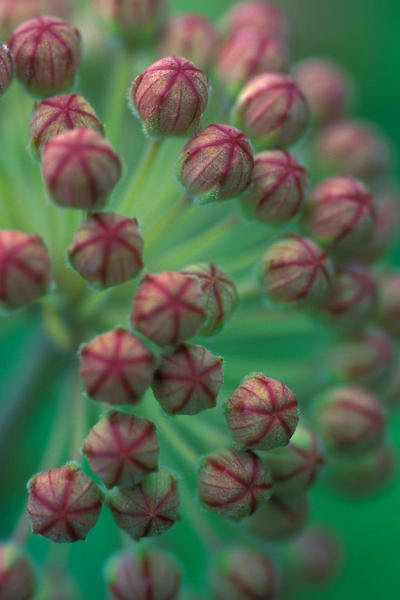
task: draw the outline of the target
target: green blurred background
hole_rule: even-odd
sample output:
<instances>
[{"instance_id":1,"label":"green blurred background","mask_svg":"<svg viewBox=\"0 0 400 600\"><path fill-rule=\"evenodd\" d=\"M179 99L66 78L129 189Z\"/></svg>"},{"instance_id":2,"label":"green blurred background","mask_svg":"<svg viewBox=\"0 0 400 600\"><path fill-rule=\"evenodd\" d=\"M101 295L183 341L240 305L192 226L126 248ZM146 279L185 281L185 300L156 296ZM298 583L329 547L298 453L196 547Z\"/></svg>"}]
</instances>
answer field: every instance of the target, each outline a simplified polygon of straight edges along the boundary
<instances>
[{"instance_id":1,"label":"green blurred background","mask_svg":"<svg viewBox=\"0 0 400 600\"><path fill-rule=\"evenodd\" d=\"M334 58L343 64L354 76L357 83L356 110L358 115L376 121L387 132L398 150L400 145L400 121L398 117L400 98L400 45L398 40L400 21L400 3L396 0L280 0L279 4L288 10L294 20L298 31L297 58L319 55ZM316 521L332 526L344 541L345 553L341 574L329 588L306 593L301 600L318 598L332 600L351 598L369 600L394 600L398 598L400 586L400 517L400 477L383 494L371 499L357 502L346 501L320 486L312 493L313 514ZM34 409L35 428L27 431L17 450L8 450L6 463L14 462L20 470L14 473L11 487L1 476L0 519L0 537L5 538L11 531L15 520L21 508L21 492L15 484L22 481L31 467L32 457L48 432L49 415L60 392L60 383L57 379L57 369L62 373L62 363L52 365L54 377L46 383L45 377L40 385L40 401ZM37 337L41 334L39 319L22 317L0 320L0 379L5 400L10 398L15 391L15 386L24 386L24 379L37 347ZM116 527L110 526L108 514L102 514L102 524L93 533L88 544L79 544L73 547L73 572L83 584L83 599L104 598L104 587L101 575L102 562L108 548L113 551L119 539ZM174 11L199 11L217 19L232 4L232 0L170 0ZM191 531L182 528L179 554L184 547L194 566L188 577L194 581L201 576L203 567L196 552L197 544ZM29 546L34 556L41 556L46 552L47 542L43 540L31 540ZM400 422L391 426L391 436L398 448L400 444ZM29 422L31 416L27 411L23 413L24 421ZM400 256L394 256L395 263L400 264ZM0 464L0 471L6 472L5 466ZM21 374L21 363L25 366Z\"/></svg>"}]
</instances>

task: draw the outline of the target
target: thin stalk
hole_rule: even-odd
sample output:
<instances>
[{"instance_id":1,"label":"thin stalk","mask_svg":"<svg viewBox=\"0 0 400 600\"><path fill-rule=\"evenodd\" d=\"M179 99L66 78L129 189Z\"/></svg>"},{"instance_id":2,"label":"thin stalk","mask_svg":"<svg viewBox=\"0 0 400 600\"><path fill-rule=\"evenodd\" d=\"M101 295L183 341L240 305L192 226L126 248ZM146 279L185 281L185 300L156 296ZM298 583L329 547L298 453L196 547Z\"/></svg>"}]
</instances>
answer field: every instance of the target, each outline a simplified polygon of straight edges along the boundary
<instances>
[{"instance_id":1,"label":"thin stalk","mask_svg":"<svg viewBox=\"0 0 400 600\"><path fill-rule=\"evenodd\" d=\"M164 233L169 227L175 223L176 219L182 215L190 205L190 200L186 194L185 194L177 204L172 206L147 232L145 237L147 246L151 247L158 239L162 237Z\"/></svg>"},{"instance_id":2,"label":"thin stalk","mask_svg":"<svg viewBox=\"0 0 400 600\"><path fill-rule=\"evenodd\" d=\"M73 408L73 422L74 428L72 437L71 454L72 460L79 461L81 460L81 447L86 430L87 416L87 400L83 393L81 382L77 381L75 385Z\"/></svg>"}]
</instances>

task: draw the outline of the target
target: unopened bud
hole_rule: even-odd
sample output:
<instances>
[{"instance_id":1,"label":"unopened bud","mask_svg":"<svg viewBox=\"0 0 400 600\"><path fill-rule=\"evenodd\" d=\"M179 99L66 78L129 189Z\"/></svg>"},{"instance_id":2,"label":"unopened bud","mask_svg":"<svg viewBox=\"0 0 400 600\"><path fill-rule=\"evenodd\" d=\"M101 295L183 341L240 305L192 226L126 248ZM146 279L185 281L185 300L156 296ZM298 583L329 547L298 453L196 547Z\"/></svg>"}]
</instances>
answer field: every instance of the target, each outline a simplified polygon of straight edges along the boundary
<instances>
[{"instance_id":1,"label":"unopened bud","mask_svg":"<svg viewBox=\"0 0 400 600\"><path fill-rule=\"evenodd\" d=\"M0 5L0 33L6 37L11 35L16 28L23 23L29 20L42 15L47 15L67 19L71 16L71 5L70 0L1 0Z\"/></svg>"},{"instance_id":2,"label":"unopened bud","mask_svg":"<svg viewBox=\"0 0 400 600\"><path fill-rule=\"evenodd\" d=\"M225 18L227 31L228 35L233 35L239 30L248 28L259 30L265 33L275 35L283 39L287 39L290 37L291 27L288 17L282 9L274 4L262 1L247 1L236 4L228 13Z\"/></svg>"},{"instance_id":3,"label":"unopened bud","mask_svg":"<svg viewBox=\"0 0 400 600\"><path fill-rule=\"evenodd\" d=\"M1 45L0 43L0 98L9 86L14 76L14 62L10 51L5 44Z\"/></svg>"},{"instance_id":4,"label":"unopened bud","mask_svg":"<svg viewBox=\"0 0 400 600\"><path fill-rule=\"evenodd\" d=\"M33 568L30 562L25 556L17 545L12 542L4 542L0 544L0 600L31 600L35 597L36 585L35 576Z\"/></svg>"},{"instance_id":5,"label":"unopened bud","mask_svg":"<svg viewBox=\"0 0 400 600\"><path fill-rule=\"evenodd\" d=\"M306 495L284 498L273 495L268 501L263 503L259 510L246 523L248 530L256 536L268 541L274 541L289 538L300 532L305 526L307 522L309 514L309 502Z\"/></svg>"}]
</instances>

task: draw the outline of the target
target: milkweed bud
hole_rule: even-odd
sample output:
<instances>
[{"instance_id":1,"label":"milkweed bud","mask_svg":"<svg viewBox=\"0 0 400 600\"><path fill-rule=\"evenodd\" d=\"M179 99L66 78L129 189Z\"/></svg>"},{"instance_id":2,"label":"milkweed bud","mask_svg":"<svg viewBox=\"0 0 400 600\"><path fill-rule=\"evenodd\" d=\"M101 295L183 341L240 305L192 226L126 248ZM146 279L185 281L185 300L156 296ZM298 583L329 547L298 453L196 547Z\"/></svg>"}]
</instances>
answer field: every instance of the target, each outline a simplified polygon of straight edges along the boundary
<instances>
[{"instance_id":1,"label":"milkweed bud","mask_svg":"<svg viewBox=\"0 0 400 600\"><path fill-rule=\"evenodd\" d=\"M288 51L285 42L279 38L254 28L242 28L224 42L219 53L216 65L216 72L219 78L233 96L254 76L267 72L276 73L287 72L289 63Z\"/></svg>"},{"instance_id":2,"label":"milkweed bud","mask_svg":"<svg viewBox=\"0 0 400 600\"><path fill-rule=\"evenodd\" d=\"M333 124L321 131L315 142L315 155L318 162L331 173L338 173L355 177L365 181L373 181L378 179L388 171L392 160L389 145L380 132L369 124L359 121L342 121Z\"/></svg>"},{"instance_id":3,"label":"milkweed bud","mask_svg":"<svg viewBox=\"0 0 400 600\"><path fill-rule=\"evenodd\" d=\"M286 237L275 243L269 248L264 256L260 270L260 279L265 292L274 303L291 305L300 304L316 307L322 304L330 287L333 274L333 265L328 255L314 242L310 239L292 235Z\"/></svg>"},{"instance_id":4,"label":"milkweed bud","mask_svg":"<svg viewBox=\"0 0 400 600\"><path fill-rule=\"evenodd\" d=\"M279 540L291 537L300 532L305 526L307 522L309 514L309 502L306 495L284 498L273 495L268 502L263 503L257 513L247 520L246 525L249 531L256 536L266 540Z\"/></svg>"},{"instance_id":5,"label":"milkweed bud","mask_svg":"<svg viewBox=\"0 0 400 600\"><path fill-rule=\"evenodd\" d=\"M251 183L245 192L241 200L242 207L247 216L271 225L280 225L288 222L300 212L305 194L308 188L308 176L307 172L292 155L285 151L265 151L255 156L255 163Z\"/></svg>"},{"instance_id":6,"label":"milkweed bud","mask_svg":"<svg viewBox=\"0 0 400 600\"><path fill-rule=\"evenodd\" d=\"M187 143L181 155L177 165L177 178L189 196L201 204L210 202L230 199L239 195L246 189L250 182L254 164L252 149L249 141L246 136L234 127L224 125L212 124Z\"/></svg>"},{"instance_id":7,"label":"milkweed bud","mask_svg":"<svg viewBox=\"0 0 400 600\"><path fill-rule=\"evenodd\" d=\"M120 600L127 597L131 600L145 600L151 592L152 600L176 600L178 596L181 582L181 572L175 561L168 555L158 550L141 549L134 554L130 552L123 553L112 558L107 565L106 572L106 577L110 594L111 600Z\"/></svg>"},{"instance_id":8,"label":"milkweed bud","mask_svg":"<svg viewBox=\"0 0 400 600\"><path fill-rule=\"evenodd\" d=\"M260 600L276 600L278 591L278 578L275 566L269 557L265 554L253 549L239 546L231 548L219 555L214 563L210 579L210 585L212 596L216 600Z\"/></svg>"},{"instance_id":9,"label":"milkweed bud","mask_svg":"<svg viewBox=\"0 0 400 600\"><path fill-rule=\"evenodd\" d=\"M270 470L274 488L274 495L281 497L285 497L298 496L306 492L310 486L314 483L325 463L322 446L317 436L313 431L306 427L299 425L289 443L286 447L273 449L265 456L265 460Z\"/></svg>"},{"instance_id":10,"label":"milkweed bud","mask_svg":"<svg viewBox=\"0 0 400 600\"><path fill-rule=\"evenodd\" d=\"M143 45L151 41L158 32L164 18L165 8L165 0L93 0L95 5L103 19L111 27L113 31L127 43L134 46Z\"/></svg>"},{"instance_id":11,"label":"milkweed bud","mask_svg":"<svg viewBox=\"0 0 400 600\"><path fill-rule=\"evenodd\" d=\"M352 88L349 77L340 66L328 60L314 58L303 61L295 68L293 77L304 93L309 103L312 120L319 125L334 121L344 116L348 111L351 99Z\"/></svg>"},{"instance_id":12,"label":"milkweed bud","mask_svg":"<svg viewBox=\"0 0 400 600\"><path fill-rule=\"evenodd\" d=\"M237 521L254 513L257 509L262 500L267 500L272 494L272 485L269 470L253 452L243 450L225 449L206 456L202 461L199 479L199 496L202 503L206 508L224 518L231 519Z\"/></svg>"},{"instance_id":13,"label":"milkweed bud","mask_svg":"<svg viewBox=\"0 0 400 600\"><path fill-rule=\"evenodd\" d=\"M332 247L335 251L344 254L367 242L372 233L375 222L375 215L372 197L367 188L359 181L350 177L332 177L316 187L307 205L306 220L307 227L312 236L322 244Z\"/></svg>"},{"instance_id":14,"label":"milkweed bud","mask_svg":"<svg viewBox=\"0 0 400 600\"><path fill-rule=\"evenodd\" d=\"M389 332L396 336L400 336L400 272L393 271L382 275L379 282L380 299L379 308L379 319L381 323L385 328Z\"/></svg>"},{"instance_id":15,"label":"milkweed bud","mask_svg":"<svg viewBox=\"0 0 400 600\"><path fill-rule=\"evenodd\" d=\"M233 123L247 134L257 148L262 150L267 148L276 147L283 148L295 142L304 132L308 125L309 113L308 105L305 96L294 80L285 75L274 73L264 73L251 79L240 94L233 110Z\"/></svg>"},{"instance_id":16,"label":"milkweed bud","mask_svg":"<svg viewBox=\"0 0 400 600\"><path fill-rule=\"evenodd\" d=\"M199 334L207 336L213 335L219 332L223 327L225 323L231 316L236 306L238 299L237 289L235 285L228 274L212 263L201 263L187 266L181 272L185 275L194 277L198 282L206 299L206 321L199 331Z\"/></svg>"},{"instance_id":17,"label":"milkweed bud","mask_svg":"<svg viewBox=\"0 0 400 600\"><path fill-rule=\"evenodd\" d=\"M9 35L20 25L30 19L44 15L59 17L67 20L71 15L71 6L69 0L1 0L0 5L0 31L5 37Z\"/></svg>"},{"instance_id":18,"label":"milkweed bud","mask_svg":"<svg viewBox=\"0 0 400 600\"><path fill-rule=\"evenodd\" d=\"M47 142L55 137L71 129L88 128L93 130L102 135L104 134L104 128L92 106L81 95L75 94L68 94L56 96L52 98L44 100L36 107L30 126L30 134L33 146L40 154Z\"/></svg>"},{"instance_id":19,"label":"milkweed bud","mask_svg":"<svg viewBox=\"0 0 400 600\"><path fill-rule=\"evenodd\" d=\"M159 445L155 425L150 421L142 419L130 414L115 411L111 411L101 418L97 424L93 427L84 441L82 449L89 462L91 468L109 488L116 486L133 487L140 482L150 473L158 470Z\"/></svg>"},{"instance_id":20,"label":"milkweed bud","mask_svg":"<svg viewBox=\"0 0 400 600\"><path fill-rule=\"evenodd\" d=\"M366 321L373 316L376 310L378 301L378 292L376 279L371 271L367 268L360 265L353 264L348 266L343 266L338 269L335 274L329 296L323 308L323 312L329 319L334 326L355 327Z\"/></svg>"},{"instance_id":21,"label":"milkweed bud","mask_svg":"<svg viewBox=\"0 0 400 600\"><path fill-rule=\"evenodd\" d=\"M69 88L73 85L81 63L81 39L79 31L67 23L57 18L40 16L21 24L9 39L8 44L16 65L16 74L21 83L26 87L29 92L42 97L46 97Z\"/></svg>"},{"instance_id":22,"label":"milkweed bud","mask_svg":"<svg viewBox=\"0 0 400 600\"><path fill-rule=\"evenodd\" d=\"M75 233L72 244L68 251L69 259L72 265L84 279L93 285L101 288L105 288L121 284L137 276L143 267L143 254L144 242L136 219L130 219L115 213L95 213Z\"/></svg>"},{"instance_id":23,"label":"milkweed bud","mask_svg":"<svg viewBox=\"0 0 400 600\"><path fill-rule=\"evenodd\" d=\"M29 560L23 555L19 547L12 542L4 542L0 544L0 600L32 600L35 595L36 587L34 571Z\"/></svg>"},{"instance_id":24,"label":"milkweed bud","mask_svg":"<svg viewBox=\"0 0 400 600\"><path fill-rule=\"evenodd\" d=\"M131 320L133 326L149 339L161 346L176 345L194 336L205 319L205 298L198 284L194 279L181 274L168 271L153 275L145 275L134 298Z\"/></svg>"},{"instance_id":25,"label":"milkweed bud","mask_svg":"<svg viewBox=\"0 0 400 600\"><path fill-rule=\"evenodd\" d=\"M392 372L389 376L387 382L380 389L380 393L386 407L388 407L390 413L395 413L397 414L400 408L400 366L398 362L397 362Z\"/></svg>"},{"instance_id":26,"label":"milkweed bud","mask_svg":"<svg viewBox=\"0 0 400 600\"><path fill-rule=\"evenodd\" d=\"M385 332L377 328L369 328L353 336L349 339L342 341L335 346L331 353L330 361L333 369L337 374L346 379L357 384L375 387L380 386L384 383L393 370L396 357L396 351L395 344Z\"/></svg>"},{"instance_id":27,"label":"milkweed bud","mask_svg":"<svg viewBox=\"0 0 400 600\"><path fill-rule=\"evenodd\" d=\"M145 131L150 137L157 138L168 136L185 136L197 131L200 125L201 118L207 107L209 95L210 83L206 74L185 58L174 56L160 59L135 79L130 92L132 108L142 122Z\"/></svg>"},{"instance_id":28,"label":"milkweed bud","mask_svg":"<svg viewBox=\"0 0 400 600\"><path fill-rule=\"evenodd\" d=\"M109 332L97 336L90 342L82 347L80 351L80 374L88 396L94 400L114 405L137 404L152 382L154 367L154 356L140 339L122 328L117 328Z\"/></svg>"},{"instance_id":29,"label":"milkweed bud","mask_svg":"<svg viewBox=\"0 0 400 600\"><path fill-rule=\"evenodd\" d=\"M334 451L347 453L364 452L373 448L380 444L384 435L385 423L385 415L383 406L374 394L362 388L347 386L335 388L324 393L317 399L315 418L318 432L329 449Z\"/></svg>"},{"instance_id":30,"label":"milkweed bud","mask_svg":"<svg viewBox=\"0 0 400 600\"><path fill-rule=\"evenodd\" d=\"M60 543L74 542L80 540L84 540L97 521L102 507L103 495L92 479L85 474L77 464L72 463L63 467L40 473L32 478L28 484L29 497L28 504L28 510L34 534L39 534L55 542Z\"/></svg>"},{"instance_id":31,"label":"milkweed bud","mask_svg":"<svg viewBox=\"0 0 400 600\"><path fill-rule=\"evenodd\" d=\"M262 31L265 33L275 35L284 39L289 39L292 27L287 15L282 9L275 5L270 3L256 1L254 2L241 2L234 5L225 18L227 31L228 35L232 35L242 29L250 28Z\"/></svg>"},{"instance_id":32,"label":"milkweed bud","mask_svg":"<svg viewBox=\"0 0 400 600\"><path fill-rule=\"evenodd\" d=\"M121 488L115 488L108 494L108 502L116 524L136 540L143 538L161 535L173 526L176 521L180 519L178 514L180 502L177 479L164 469L158 473L151 474L141 483L133 489Z\"/></svg>"},{"instance_id":33,"label":"milkweed bud","mask_svg":"<svg viewBox=\"0 0 400 600\"><path fill-rule=\"evenodd\" d=\"M0 98L9 86L14 76L14 62L10 51L5 44L1 45L0 43Z\"/></svg>"},{"instance_id":34,"label":"milkweed bud","mask_svg":"<svg viewBox=\"0 0 400 600\"><path fill-rule=\"evenodd\" d=\"M14 309L27 305L44 295L48 288L50 280L50 258L46 247L41 237L28 235L18 231L4 231L0 232L0 304L7 308Z\"/></svg>"},{"instance_id":35,"label":"milkweed bud","mask_svg":"<svg viewBox=\"0 0 400 600\"><path fill-rule=\"evenodd\" d=\"M193 415L210 408L215 407L218 394L223 384L223 359L213 355L204 347L191 344L183 344L170 353L162 355L160 364L155 373L153 384L154 395L166 412L172 415L179 414L186 414Z\"/></svg>"},{"instance_id":36,"label":"milkweed bud","mask_svg":"<svg viewBox=\"0 0 400 600\"><path fill-rule=\"evenodd\" d=\"M219 34L216 28L212 22L200 14L191 13L170 18L164 26L161 36L158 52L161 57L170 56L181 56L191 61L201 69L207 70L213 62L217 53L219 45Z\"/></svg>"},{"instance_id":37,"label":"milkweed bud","mask_svg":"<svg viewBox=\"0 0 400 600\"><path fill-rule=\"evenodd\" d=\"M297 400L287 386L280 382L260 374L250 375L229 399L225 408L225 414L229 428L235 441L242 446L259 450L266 450L287 445L295 430L299 420Z\"/></svg>"}]
</instances>

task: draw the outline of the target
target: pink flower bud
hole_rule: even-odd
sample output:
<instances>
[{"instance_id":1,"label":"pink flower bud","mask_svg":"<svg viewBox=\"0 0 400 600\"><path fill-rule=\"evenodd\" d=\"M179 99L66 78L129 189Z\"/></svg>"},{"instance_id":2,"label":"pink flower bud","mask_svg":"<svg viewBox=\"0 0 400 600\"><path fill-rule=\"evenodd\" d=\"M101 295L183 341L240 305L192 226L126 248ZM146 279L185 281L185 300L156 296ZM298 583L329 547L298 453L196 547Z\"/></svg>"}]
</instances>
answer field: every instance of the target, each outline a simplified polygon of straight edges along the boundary
<instances>
[{"instance_id":1,"label":"pink flower bud","mask_svg":"<svg viewBox=\"0 0 400 600\"><path fill-rule=\"evenodd\" d=\"M59 17L67 20L71 15L71 9L70 0L1 0L0 7L0 31L5 37L11 35L14 30L20 25L30 19L44 15Z\"/></svg>"},{"instance_id":2,"label":"pink flower bud","mask_svg":"<svg viewBox=\"0 0 400 600\"><path fill-rule=\"evenodd\" d=\"M199 331L199 334L207 336L213 335L219 332L223 327L225 323L231 316L237 304L238 298L237 290L235 285L227 273L218 268L217 266L211 263L200 263L185 267L181 272L184 274L195 278L198 282L206 299L206 321Z\"/></svg>"},{"instance_id":3,"label":"pink flower bud","mask_svg":"<svg viewBox=\"0 0 400 600\"><path fill-rule=\"evenodd\" d=\"M280 540L292 537L301 531L305 526L308 520L309 512L309 502L306 495L284 498L273 495L268 502L264 502L257 513L248 520L246 524L249 531L256 536L268 541Z\"/></svg>"},{"instance_id":4,"label":"pink flower bud","mask_svg":"<svg viewBox=\"0 0 400 600\"><path fill-rule=\"evenodd\" d=\"M308 188L308 176L307 172L292 155L285 151L266 151L256 155L254 168L251 183L241 201L244 212L250 217L271 225L280 225L288 222L299 213L302 207L305 193Z\"/></svg>"},{"instance_id":5,"label":"pink flower bud","mask_svg":"<svg viewBox=\"0 0 400 600\"><path fill-rule=\"evenodd\" d=\"M85 128L71 130L51 140L45 147L43 154L42 169L43 177L52 200L60 206L92 211L103 207L121 175L121 161L108 142L100 134Z\"/></svg>"},{"instance_id":6,"label":"pink flower bud","mask_svg":"<svg viewBox=\"0 0 400 600\"><path fill-rule=\"evenodd\" d=\"M299 425L293 435L289 444L283 448L277 448L270 451L265 457L266 462L270 470L274 488L274 495L281 497L287 497L298 496L306 492L314 483L325 463L322 446L317 436L313 431L306 427Z\"/></svg>"},{"instance_id":7,"label":"pink flower bud","mask_svg":"<svg viewBox=\"0 0 400 600\"><path fill-rule=\"evenodd\" d=\"M391 153L388 143L381 133L372 125L358 121L341 121L322 130L315 143L315 153L317 161L331 173L338 173L355 177L365 181L373 181L378 179L388 171L391 163Z\"/></svg>"},{"instance_id":8,"label":"pink flower bud","mask_svg":"<svg viewBox=\"0 0 400 600\"><path fill-rule=\"evenodd\" d=\"M396 348L394 343L389 336L379 329L371 327L337 344L331 353L330 361L335 372L340 376L345 379L358 384L374 387L380 387L389 377L393 370L396 358Z\"/></svg>"},{"instance_id":9,"label":"pink flower bud","mask_svg":"<svg viewBox=\"0 0 400 600\"><path fill-rule=\"evenodd\" d=\"M321 304L324 300L330 285L333 274L333 265L328 255L313 241L299 236L288 236L273 244L265 254L261 267L260 275L263 288L272 301L281 304L302 304L316 307Z\"/></svg>"},{"instance_id":10,"label":"pink flower bud","mask_svg":"<svg viewBox=\"0 0 400 600\"><path fill-rule=\"evenodd\" d=\"M397 336L400 336L400 271L392 271L394 272L385 273L381 278L379 284L380 297L379 312L379 320L388 332Z\"/></svg>"},{"instance_id":11,"label":"pink flower bud","mask_svg":"<svg viewBox=\"0 0 400 600\"><path fill-rule=\"evenodd\" d=\"M36 587L34 571L30 562L21 551L19 547L12 542L0 543L0 596L1 600L32 600L35 595Z\"/></svg>"},{"instance_id":12,"label":"pink flower bud","mask_svg":"<svg viewBox=\"0 0 400 600\"><path fill-rule=\"evenodd\" d=\"M267 555L251 548L235 546L219 555L213 565L210 583L213 599L218 600L276 600L278 592L278 578L275 566Z\"/></svg>"},{"instance_id":13,"label":"pink flower bud","mask_svg":"<svg viewBox=\"0 0 400 600\"><path fill-rule=\"evenodd\" d=\"M252 78L241 93L233 110L233 123L247 134L257 148L264 149L274 147L284 148L296 141L304 132L308 125L309 115L308 105L304 94L294 81L288 76L276 73L265 73Z\"/></svg>"},{"instance_id":14,"label":"pink flower bud","mask_svg":"<svg viewBox=\"0 0 400 600\"><path fill-rule=\"evenodd\" d=\"M145 132L151 137L158 138L169 136L185 136L195 132L199 128L202 115L207 107L209 95L210 83L206 74L189 61L184 58L174 56L161 59L149 67L146 71L136 78L131 88L130 97L132 106L138 117L142 121Z\"/></svg>"},{"instance_id":15,"label":"pink flower bud","mask_svg":"<svg viewBox=\"0 0 400 600\"><path fill-rule=\"evenodd\" d=\"M272 484L268 468L253 452L245 450L225 449L206 456L202 461L199 479L199 492L200 500L206 508L224 518L231 519L237 521L254 513L262 501L268 499L272 492Z\"/></svg>"},{"instance_id":16,"label":"pink flower bud","mask_svg":"<svg viewBox=\"0 0 400 600\"><path fill-rule=\"evenodd\" d=\"M352 88L349 77L339 66L332 62L324 59L315 58L306 60L301 63L295 68L294 75L295 80L302 90L308 101L312 119L318 124L323 124L334 121L344 116L348 111L350 103Z\"/></svg>"},{"instance_id":17,"label":"pink flower bud","mask_svg":"<svg viewBox=\"0 0 400 600\"><path fill-rule=\"evenodd\" d=\"M172 415L179 414L186 414L193 415L207 409L215 407L218 394L223 384L223 359L213 355L204 347L191 344L183 344L170 353L162 355L160 364L155 373L153 384L154 395L166 412Z\"/></svg>"},{"instance_id":18,"label":"pink flower bud","mask_svg":"<svg viewBox=\"0 0 400 600\"><path fill-rule=\"evenodd\" d=\"M129 44L134 45L143 45L150 41L158 31L163 20L166 6L165 0L94 0L94 4L105 21L109 24L116 34Z\"/></svg>"},{"instance_id":19,"label":"pink flower bud","mask_svg":"<svg viewBox=\"0 0 400 600\"><path fill-rule=\"evenodd\" d=\"M256 1L254 2L242 2L235 4L226 17L226 28L229 35L233 35L239 30L247 28L251 28L286 39L290 36L291 25L285 12L276 5L265 2Z\"/></svg>"},{"instance_id":20,"label":"pink flower bud","mask_svg":"<svg viewBox=\"0 0 400 600\"><path fill-rule=\"evenodd\" d=\"M90 342L82 347L80 351L80 373L88 396L94 400L114 405L137 404L152 382L154 367L154 357L141 340L122 328L117 328L109 332L97 336Z\"/></svg>"},{"instance_id":21,"label":"pink flower bud","mask_svg":"<svg viewBox=\"0 0 400 600\"><path fill-rule=\"evenodd\" d=\"M150 473L158 470L159 445L154 423L127 413L112 411L103 416L91 430L85 440L82 449L89 462L91 468L109 488L116 486L133 487L140 482Z\"/></svg>"},{"instance_id":22,"label":"pink flower bud","mask_svg":"<svg viewBox=\"0 0 400 600\"><path fill-rule=\"evenodd\" d=\"M176 600L178 596L181 582L181 572L175 561L167 555L157 550L143 549L135 554L128 552L113 557L107 565L106 576L111 600L127 599L134 600L146 600L151 593L152 600Z\"/></svg>"},{"instance_id":23,"label":"pink flower bud","mask_svg":"<svg viewBox=\"0 0 400 600\"><path fill-rule=\"evenodd\" d=\"M78 465L72 463L63 467L40 473L32 478L28 484L29 497L28 504L28 510L34 534L38 534L58 543L67 543L86 539L89 532L96 524L102 507L103 495L92 479L83 472Z\"/></svg>"},{"instance_id":24,"label":"pink flower bud","mask_svg":"<svg viewBox=\"0 0 400 600\"><path fill-rule=\"evenodd\" d=\"M143 267L143 252L144 242L140 232L137 220L124 217L115 213L95 213L75 233L72 244L68 251L70 262L83 278L95 286L105 288L121 284L137 276Z\"/></svg>"},{"instance_id":25,"label":"pink flower bud","mask_svg":"<svg viewBox=\"0 0 400 600\"><path fill-rule=\"evenodd\" d=\"M260 450L266 450L287 445L295 430L299 420L297 400L287 386L280 382L260 374L250 375L229 399L225 408L225 414L229 428L235 441L242 446Z\"/></svg>"},{"instance_id":26,"label":"pink flower bud","mask_svg":"<svg viewBox=\"0 0 400 600\"><path fill-rule=\"evenodd\" d=\"M31 93L43 97L51 95L69 88L73 85L81 63L81 39L79 31L67 23L57 18L40 16L21 24L8 41L9 46L15 62L17 76L21 82Z\"/></svg>"},{"instance_id":27,"label":"pink flower bud","mask_svg":"<svg viewBox=\"0 0 400 600\"><path fill-rule=\"evenodd\" d=\"M233 198L239 195L246 189L250 182L254 164L252 149L249 141L246 136L234 127L224 125L212 124L187 143L180 157L177 167L177 177L189 196L200 203L205 203Z\"/></svg>"},{"instance_id":28,"label":"pink flower bud","mask_svg":"<svg viewBox=\"0 0 400 600\"><path fill-rule=\"evenodd\" d=\"M145 275L134 298L131 320L133 326L149 339L161 346L176 345L194 336L205 319L205 298L198 283L192 278L179 273L168 271L153 275Z\"/></svg>"},{"instance_id":29,"label":"pink flower bud","mask_svg":"<svg viewBox=\"0 0 400 600\"><path fill-rule=\"evenodd\" d=\"M5 44L1 45L0 43L0 97L2 96L11 83L14 76L14 69L15 71L14 62L11 53L7 46Z\"/></svg>"},{"instance_id":30,"label":"pink flower bud","mask_svg":"<svg viewBox=\"0 0 400 600\"><path fill-rule=\"evenodd\" d=\"M0 232L0 305L14 309L28 304L44 295L48 288L50 280L50 258L46 247L41 237L28 235L18 231L4 231Z\"/></svg>"},{"instance_id":31,"label":"pink flower bud","mask_svg":"<svg viewBox=\"0 0 400 600\"><path fill-rule=\"evenodd\" d=\"M307 227L313 237L326 246L330 246L338 252L345 254L365 243L371 235L375 222L375 215L372 197L367 188L359 181L350 177L332 177L316 187L307 205Z\"/></svg>"},{"instance_id":32,"label":"pink flower bud","mask_svg":"<svg viewBox=\"0 0 400 600\"><path fill-rule=\"evenodd\" d=\"M158 51L161 57L170 56L181 56L191 61L201 69L207 70L215 60L219 45L219 34L216 28L212 22L200 14L190 13L170 18L165 25L162 33Z\"/></svg>"},{"instance_id":33,"label":"pink flower bud","mask_svg":"<svg viewBox=\"0 0 400 600\"><path fill-rule=\"evenodd\" d=\"M36 108L30 126L30 135L34 147L38 152L42 151L47 142L59 135L71 129L88 128L93 130L102 135L104 134L104 128L91 105L81 95L75 94L57 96L42 101Z\"/></svg>"},{"instance_id":34,"label":"pink flower bud","mask_svg":"<svg viewBox=\"0 0 400 600\"><path fill-rule=\"evenodd\" d=\"M347 453L364 452L373 448L380 444L383 438L385 426L385 415L383 405L373 393L358 387L343 386L334 388L323 394L317 401L315 418L318 430L324 442L330 450Z\"/></svg>"},{"instance_id":35,"label":"pink flower bud","mask_svg":"<svg viewBox=\"0 0 400 600\"><path fill-rule=\"evenodd\" d=\"M294 572L294 590L298 591L298 585L327 585L337 573L340 561L341 549L339 541L331 531L325 528L313 526L291 541L288 548L288 552L290 556L290 570Z\"/></svg>"},{"instance_id":36,"label":"pink flower bud","mask_svg":"<svg viewBox=\"0 0 400 600\"><path fill-rule=\"evenodd\" d=\"M225 41L220 50L216 65L216 72L219 78L234 96L252 77L267 72L274 73L287 72L289 64L289 59L287 47L283 40L258 29L251 28L241 29Z\"/></svg>"},{"instance_id":37,"label":"pink flower bud","mask_svg":"<svg viewBox=\"0 0 400 600\"><path fill-rule=\"evenodd\" d=\"M116 524L136 540L146 537L160 536L173 526L176 521L180 519L178 514L180 502L177 479L164 469L158 473L151 474L141 483L133 489L121 488L115 488L108 494L108 502Z\"/></svg>"},{"instance_id":38,"label":"pink flower bud","mask_svg":"<svg viewBox=\"0 0 400 600\"><path fill-rule=\"evenodd\" d=\"M374 315L377 307L378 293L376 280L372 272L368 268L355 264L344 266L338 269L335 274L329 296L323 307L324 312L334 326L352 327L356 327L365 322Z\"/></svg>"}]
</instances>

